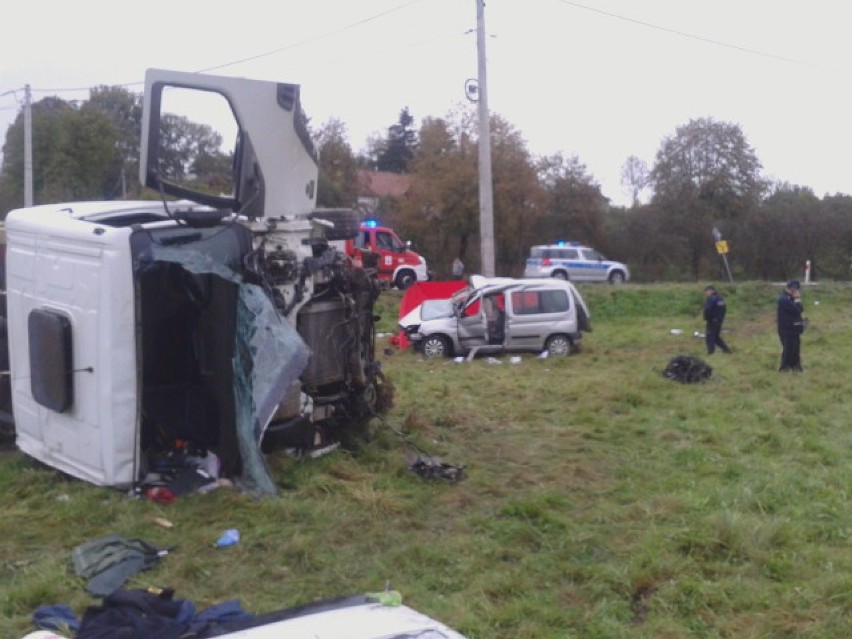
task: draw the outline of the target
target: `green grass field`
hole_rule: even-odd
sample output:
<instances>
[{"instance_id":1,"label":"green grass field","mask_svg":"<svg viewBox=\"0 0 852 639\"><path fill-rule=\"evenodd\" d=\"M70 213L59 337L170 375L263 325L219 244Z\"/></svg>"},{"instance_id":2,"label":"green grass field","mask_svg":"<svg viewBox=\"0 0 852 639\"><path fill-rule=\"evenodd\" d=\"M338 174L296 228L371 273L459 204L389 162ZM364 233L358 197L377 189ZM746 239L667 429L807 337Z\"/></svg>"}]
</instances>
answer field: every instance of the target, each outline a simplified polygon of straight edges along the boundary
<instances>
[{"instance_id":1,"label":"green grass field","mask_svg":"<svg viewBox=\"0 0 852 639\"><path fill-rule=\"evenodd\" d=\"M382 589L388 580L410 606L446 622L473 639L752 637L848 637L852 607L851 435L852 284L822 283L802 291L810 326L802 339L804 375L777 373L780 349L774 326L777 284L749 283L719 287L729 306L725 337L735 354L706 356L701 338L702 284L582 286L595 325L577 356L543 359L524 354L520 363L425 361L407 350L380 357L395 387L396 406L385 419L374 422L372 442L315 460L295 460L277 451L267 459L281 488L280 496L257 501L229 489L188 496L171 505L129 499L122 493L69 479L24 457L6 440L0 451L0 638L16 638L33 629L29 617L39 605L67 603L79 614L92 602L70 564L71 548L111 532L177 548L152 569L133 578L129 587L169 586L201 607L234 597L258 614L319 599ZM423 479L409 471L405 453L422 451L466 468L466 479L457 483ZM705 384L682 385L661 376L670 357L697 354L714 367L713 377ZM383 293L381 331L394 330L399 293ZM219 550L212 545L225 528L240 529L239 545ZM163 529L154 518L167 518L175 527Z\"/></svg>"}]
</instances>

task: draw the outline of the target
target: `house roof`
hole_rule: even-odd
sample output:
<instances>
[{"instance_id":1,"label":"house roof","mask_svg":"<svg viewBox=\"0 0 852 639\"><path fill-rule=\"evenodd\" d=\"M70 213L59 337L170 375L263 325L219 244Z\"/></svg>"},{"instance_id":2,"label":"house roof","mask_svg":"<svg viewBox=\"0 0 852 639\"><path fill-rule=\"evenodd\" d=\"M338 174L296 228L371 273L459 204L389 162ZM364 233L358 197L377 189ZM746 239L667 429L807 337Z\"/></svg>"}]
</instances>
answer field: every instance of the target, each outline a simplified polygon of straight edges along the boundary
<instances>
[{"instance_id":1,"label":"house roof","mask_svg":"<svg viewBox=\"0 0 852 639\"><path fill-rule=\"evenodd\" d=\"M362 170L358 171L359 192L363 196L377 197L394 196L398 197L404 195L409 189L411 185L411 177L410 175L387 172Z\"/></svg>"}]
</instances>

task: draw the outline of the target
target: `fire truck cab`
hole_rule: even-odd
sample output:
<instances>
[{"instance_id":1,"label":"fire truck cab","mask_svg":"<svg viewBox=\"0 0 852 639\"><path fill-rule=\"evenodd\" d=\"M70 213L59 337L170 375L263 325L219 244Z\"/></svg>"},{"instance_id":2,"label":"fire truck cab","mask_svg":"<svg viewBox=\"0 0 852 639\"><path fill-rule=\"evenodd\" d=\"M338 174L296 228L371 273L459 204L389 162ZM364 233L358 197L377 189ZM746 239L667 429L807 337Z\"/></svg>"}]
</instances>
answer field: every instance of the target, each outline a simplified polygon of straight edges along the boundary
<instances>
[{"instance_id":1,"label":"fire truck cab","mask_svg":"<svg viewBox=\"0 0 852 639\"><path fill-rule=\"evenodd\" d=\"M411 250L409 241L403 242L392 229L382 226L375 220L366 220L361 224L359 233L354 239L346 240L346 252L355 262L357 267L370 261L364 258L364 253L375 253L378 257L377 262L378 278L383 284L404 290L416 282L430 279L426 261L421 255Z\"/></svg>"}]
</instances>

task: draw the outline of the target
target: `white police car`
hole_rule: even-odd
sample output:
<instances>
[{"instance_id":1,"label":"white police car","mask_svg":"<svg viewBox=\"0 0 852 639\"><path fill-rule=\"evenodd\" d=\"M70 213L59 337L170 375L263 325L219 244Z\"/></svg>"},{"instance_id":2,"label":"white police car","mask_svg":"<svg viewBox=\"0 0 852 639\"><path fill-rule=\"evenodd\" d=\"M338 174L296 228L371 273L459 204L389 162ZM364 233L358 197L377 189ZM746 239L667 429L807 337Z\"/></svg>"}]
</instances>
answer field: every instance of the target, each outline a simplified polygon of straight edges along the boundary
<instances>
[{"instance_id":1,"label":"white police car","mask_svg":"<svg viewBox=\"0 0 852 639\"><path fill-rule=\"evenodd\" d=\"M629 270L625 264L608 260L596 250L576 242L560 242L550 245L537 245L532 247L525 266L524 278L537 278L550 277L578 282L583 281L607 281L613 284L620 284L629 280L630 276Z\"/></svg>"}]
</instances>

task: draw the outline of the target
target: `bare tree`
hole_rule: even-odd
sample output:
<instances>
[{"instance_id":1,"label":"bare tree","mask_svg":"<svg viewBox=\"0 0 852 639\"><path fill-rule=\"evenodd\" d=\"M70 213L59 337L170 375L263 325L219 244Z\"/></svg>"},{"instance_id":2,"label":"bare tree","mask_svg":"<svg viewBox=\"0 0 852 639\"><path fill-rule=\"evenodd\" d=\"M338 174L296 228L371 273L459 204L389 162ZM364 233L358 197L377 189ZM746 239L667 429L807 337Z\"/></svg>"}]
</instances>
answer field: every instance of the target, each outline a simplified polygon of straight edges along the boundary
<instances>
[{"instance_id":1,"label":"bare tree","mask_svg":"<svg viewBox=\"0 0 852 639\"><path fill-rule=\"evenodd\" d=\"M636 156L630 155L621 167L621 184L630 195L632 204L634 208L639 204L639 196L650 184L650 171L646 162Z\"/></svg>"}]
</instances>

